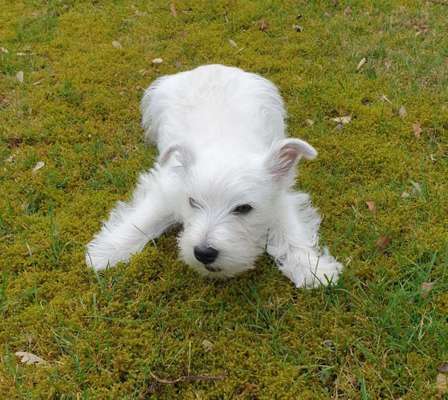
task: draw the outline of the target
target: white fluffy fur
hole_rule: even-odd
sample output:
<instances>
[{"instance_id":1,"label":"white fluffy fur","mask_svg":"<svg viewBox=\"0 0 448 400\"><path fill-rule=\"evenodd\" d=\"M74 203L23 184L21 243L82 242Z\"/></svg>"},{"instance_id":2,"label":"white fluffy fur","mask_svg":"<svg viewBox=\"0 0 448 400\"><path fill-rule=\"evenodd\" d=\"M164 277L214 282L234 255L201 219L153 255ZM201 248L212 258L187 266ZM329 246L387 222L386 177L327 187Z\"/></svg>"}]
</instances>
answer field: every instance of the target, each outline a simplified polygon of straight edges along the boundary
<instances>
[{"instance_id":1,"label":"white fluffy fur","mask_svg":"<svg viewBox=\"0 0 448 400\"><path fill-rule=\"evenodd\" d=\"M299 158L313 159L317 154L313 147L304 141L285 137L285 110L277 88L269 81L257 75L235 68L218 65L207 65L185 72L163 77L155 81L146 91L141 104L143 128L147 139L157 145L160 155L153 169L142 174L132 199L129 203L119 202L100 231L87 246L86 263L96 269L103 269L122 261L128 261L133 254L141 251L147 242L157 237L173 224L182 223L183 230L179 237L180 254L183 260L201 274L213 277L230 277L254 267L255 259L266 250L275 260L279 268L297 287L314 286L336 280L342 268L341 264L326 252L319 250L318 242L319 214L311 207L308 195L291 191ZM212 265L219 272L210 272L195 258L193 248L203 244L217 249L220 253ZM254 208L245 215L237 215L231 211L240 204L249 204ZM188 201L194 198L195 209Z\"/></svg>"}]
</instances>

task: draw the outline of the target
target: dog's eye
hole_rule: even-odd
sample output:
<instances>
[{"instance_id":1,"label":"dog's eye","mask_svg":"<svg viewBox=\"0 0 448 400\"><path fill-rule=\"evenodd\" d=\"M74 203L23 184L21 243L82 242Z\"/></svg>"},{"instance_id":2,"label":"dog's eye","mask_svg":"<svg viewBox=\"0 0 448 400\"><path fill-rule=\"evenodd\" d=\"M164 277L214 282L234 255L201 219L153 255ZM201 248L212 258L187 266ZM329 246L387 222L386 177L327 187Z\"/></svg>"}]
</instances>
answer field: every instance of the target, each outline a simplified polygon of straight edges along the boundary
<instances>
[{"instance_id":1,"label":"dog's eye","mask_svg":"<svg viewBox=\"0 0 448 400\"><path fill-rule=\"evenodd\" d=\"M232 211L233 214L248 214L253 208L251 205L247 204L242 204L244 205L240 205L234 208Z\"/></svg>"},{"instance_id":2,"label":"dog's eye","mask_svg":"<svg viewBox=\"0 0 448 400\"><path fill-rule=\"evenodd\" d=\"M200 208L200 204L192 198L191 197L187 200L189 200L189 203L192 208L200 209L198 208Z\"/></svg>"}]
</instances>

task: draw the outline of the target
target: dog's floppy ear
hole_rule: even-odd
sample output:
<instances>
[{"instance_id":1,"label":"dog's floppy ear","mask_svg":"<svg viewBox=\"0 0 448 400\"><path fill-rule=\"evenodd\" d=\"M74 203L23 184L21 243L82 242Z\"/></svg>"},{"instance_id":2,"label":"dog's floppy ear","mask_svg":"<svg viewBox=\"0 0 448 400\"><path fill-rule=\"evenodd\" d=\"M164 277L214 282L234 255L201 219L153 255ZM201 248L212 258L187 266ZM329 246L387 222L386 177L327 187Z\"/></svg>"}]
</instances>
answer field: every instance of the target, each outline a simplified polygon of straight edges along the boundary
<instances>
[{"instance_id":1,"label":"dog's floppy ear","mask_svg":"<svg viewBox=\"0 0 448 400\"><path fill-rule=\"evenodd\" d=\"M193 162L193 155L189 148L184 145L180 144L174 144L161 153L159 157L159 161L160 165L165 166L168 162L172 162L172 166L177 167L181 167L188 168Z\"/></svg>"},{"instance_id":2,"label":"dog's floppy ear","mask_svg":"<svg viewBox=\"0 0 448 400\"><path fill-rule=\"evenodd\" d=\"M291 176L290 172L293 172L296 164L302 157L306 159L314 159L317 155L317 151L308 143L300 139L288 138L289 139L284 139L274 143L269 153L267 161L267 167L270 173L274 178L279 179L286 176Z\"/></svg>"}]
</instances>

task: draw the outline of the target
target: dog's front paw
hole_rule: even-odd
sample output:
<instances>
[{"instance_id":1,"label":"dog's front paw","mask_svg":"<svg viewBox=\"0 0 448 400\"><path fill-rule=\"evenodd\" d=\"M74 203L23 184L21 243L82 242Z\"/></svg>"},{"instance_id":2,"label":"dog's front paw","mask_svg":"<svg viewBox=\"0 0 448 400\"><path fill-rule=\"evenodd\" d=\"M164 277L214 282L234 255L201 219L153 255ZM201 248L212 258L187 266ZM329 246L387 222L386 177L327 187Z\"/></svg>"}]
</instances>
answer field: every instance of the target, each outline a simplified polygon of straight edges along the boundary
<instances>
[{"instance_id":1,"label":"dog's front paw","mask_svg":"<svg viewBox=\"0 0 448 400\"><path fill-rule=\"evenodd\" d=\"M86 250L85 258L87 266L88 266L96 270L102 270L114 265L112 260L114 249L105 245L98 237L94 239L87 245Z\"/></svg>"},{"instance_id":2,"label":"dog's front paw","mask_svg":"<svg viewBox=\"0 0 448 400\"><path fill-rule=\"evenodd\" d=\"M331 255L321 255L317 260L315 264L304 268L303 272L297 281L293 281L297 288L298 287L314 288L320 286L325 286L336 283L343 268L342 264L337 261Z\"/></svg>"},{"instance_id":3,"label":"dog's front paw","mask_svg":"<svg viewBox=\"0 0 448 400\"><path fill-rule=\"evenodd\" d=\"M283 258L277 261L280 270L299 288L314 288L320 286L325 286L336 283L344 266L326 252L318 256L315 251L307 251L296 249Z\"/></svg>"}]
</instances>

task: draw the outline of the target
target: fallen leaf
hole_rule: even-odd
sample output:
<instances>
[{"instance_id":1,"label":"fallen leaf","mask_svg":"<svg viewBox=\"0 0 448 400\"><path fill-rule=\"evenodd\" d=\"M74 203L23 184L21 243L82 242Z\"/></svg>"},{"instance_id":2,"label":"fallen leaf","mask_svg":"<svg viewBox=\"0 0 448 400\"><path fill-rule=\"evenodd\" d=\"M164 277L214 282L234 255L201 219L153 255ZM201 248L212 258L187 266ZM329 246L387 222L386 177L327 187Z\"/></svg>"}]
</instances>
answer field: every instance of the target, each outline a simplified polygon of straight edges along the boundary
<instances>
[{"instance_id":1,"label":"fallen leaf","mask_svg":"<svg viewBox=\"0 0 448 400\"><path fill-rule=\"evenodd\" d=\"M21 83L25 82L24 81L24 73L23 71L19 71L18 73L17 71L16 77L17 81L19 81Z\"/></svg>"},{"instance_id":2,"label":"fallen leaf","mask_svg":"<svg viewBox=\"0 0 448 400\"><path fill-rule=\"evenodd\" d=\"M374 212L376 210L375 203L374 201L366 201L366 204L369 210L369 211Z\"/></svg>"},{"instance_id":3,"label":"fallen leaf","mask_svg":"<svg viewBox=\"0 0 448 400\"><path fill-rule=\"evenodd\" d=\"M347 116L332 118L332 122L333 121L337 123L345 125L346 124L350 123L352 118L350 117L352 116L348 115Z\"/></svg>"},{"instance_id":4,"label":"fallen leaf","mask_svg":"<svg viewBox=\"0 0 448 400\"><path fill-rule=\"evenodd\" d=\"M413 194L420 194L418 195L422 194L422 190L421 186L418 182L412 181L411 180L411 184L413 187Z\"/></svg>"},{"instance_id":5,"label":"fallen leaf","mask_svg":"<svg viewBox=\"0 0 448 400\"><path fill-rule=\"evenodd\" d=\"M15 355L20 358L22 363L29 365L36 364L42 365L47 363L45 360L39 357L34 354L27 352L16 352Z\"/></svg>"},{"instance_id":6,"label":"fallen leaf","mask_svg":"<svg viewBox=\"0 0 448 400\"><path fill-rule=\"evenodd\" d=\"M405 191L401 194L401 198L409 198L410 196L411 195L407 192Z\"/></svg>"},{"instance_id":7,"label":"fallen leaf","mask_svg":"<svg viewBox=\"0 0 448 400\"><path fill-rule=\"evenodd\" d=\"M121 43L117 41L112 41L112 46L117 49L121 49L122 47Z\"/></svg>"},{"instance_id":8,"label":"fallen leaf","mask_svg":"<svg viewBox=\"0 0 448 400\"><path fill-rule=\"evenodd\" d=\"M314 121L311 119L306 119L305 121L307 125L311 127L312 126L314 125Z\"/></svg>"},{"instance_id":9,"label":"fallen leaf","mask_svg":"<svg viewBox=\"0 0 448 400\"><path fill-rule=\"evenodd\" d=\"M177 12L176 7L173 1L170 5L170 11L173 17L177 17Z\"/></svg>"},{"instance_id":10,"label":"fallen leaf","mask_svg":"<svg viewBox=\"0 0 448 400\"><path fill-rule=\"evenodd\" d=\"M344 15L346 16L350 16L352 14L352 10L351 7L347 6L344 10Z\"/></svg>"},{"instance_id":11,"label":"fallen leaf","mask_svg":"<svg viewBox=\"0 0 448 400\"><path fill-rule=\"evenodd\" d=\"M158 65L163 63L163 59L161 58L155 58L152 60L152 64Z\"/></svg>"},{"instance_id":12,"label":"fallen leaf","mask_svg":"<svg viewBox=\"0 0 448 400\"><path fill-rule=\"evenodd\" d=\"M260 31L265 32L269 29L269 24L267 20L263 19L258 23L258 26L260 30Z\"/></svg>"},{"instance_id":13,"label":"fallen leaf","mask_svg":"<svg viewBox=\"0 0 448 400\"><path fill-rule=\"evenodd\" d=\"M266 32L268 30L269 26L268 22L264 19L263 18L260 22L259 20L259 30L263 32Z\"/></svg>"},{"instance_id":14,"label":"fallen leaf","mask_svg":"<svg viewBox=\"0 0 448 400\"><path fill-rule=\"evenodd\" d=\"M376 246L379 250L383 251L388 247L391 242L391 240L389 237L385 236L380 236L376 242Z\"/></svg>"},{"instance_id":15,"label":"fallen leaf","mask_svg":"<svg viewBox=\"0 0 448 400\"><path fill-rule=\"evenodd\" d=\"M443 363L439 365L438 370L439 372L444 373L448 373L448 362L443 362Z\"/></svg>"},{"instance_id":16,"label":"fallen leaf","mask_svg":"<svg viewBox=\"0 0 448 400\"><path fill-rule=\"evenodd\" d=\"M356 70L358 71L366 64L367 60L365 57L361 59L357 66Z\"/></svg>"},{"instance_id":17,"label":"fallen leaf","mask_svg":"<svg viewBox=\"0 0 448 400\"><path fill-rule=\"evenodd\" d=\"M416 138L420 138L421 137L422 129L420 123L419 124L418 122L413 124L413 131Z\"/></svg>"},{"instance_id":18,"label":"fallen leaf","mask_svg":"<svg viewBox=\"0 0 448 400\"><path fill-rule=\"evenodd\" d=\"M210 352L212 351L214 346L213 343L206 339L205 338L202 342L202 345L204 349L206 352Z\"/></svg>"},{"instance_id":19,"label":"fallen leaf","mask_svg":"<svg viewBox=\"0 0 448 400\"><path fill-rule=\"evenodd\" d=\"M3 53L8 54L9 52L6 48L2 47L0 47L0 51Z\"/></svg>"},{"instance_id":20,"label":"fallen leaf","mask_svg":"<svg viewBox=\"0 0 448 400\"><path fill-rule=\"evenodd\" d=\"M386 60L384 63L384 65L387 71L388 70L391 68L392 64L393 63L389 60Z\"/></svg>"},{"instance_id":21,"label":"fallen leaf","mask_svg":"<svg viewBox=\"0 0 448 400\"><path fill-rule=\"evenodd\" d=\"M398 115L403 119L407 116L407 112L406 108L402 105L399 109L398 111Z\"/></svg>"},{"instance_id":22,"label":"fallen leaf","mask_svg":"<svg viewBox=\"0 0 448 400\"><path fill-rule=\"evenodd\" d=\"M42 161L38 161L34 167L32 171L34 173L38 171L40 169L44 167L45 163Z\"/></svg>"},{"instance_id":23,"label":"fallen leaf","mask_svg":"<svg viewBox=\"0 0 448 400\"><path fill-rule=\"evenodd\" d=\"M447 376L442 373L439 373L436 377L436 388L439 395L443 395L447 393L448 391L448 380Z\"/></svg>"},{"instance_id":24,"label":"fallen leaf","mask_svg":"<svg viewBox=\"0 0 448 400\"><path fill-rule=\"evenodd\" d=\"M301 25L295 24L292 26L295 31L298 32L303 32L303 27Z\"/></svg>"},{"instance_id":25,"label":"fallen leaf","mask_svg":"<svg viewBox=\"0 0 448 400\"><path fill-rule=\"evenodd\" d=\"M420 289L421 297L424 298L428 297L429 294L433 288L435 284L434 282L423 282Z\"/></svg>"},{"instance_id":26,"label":"fallen leaf","mask_svg":"<svg viewBox=\"0 0 448 400\"><path fill-rule=\"evenodd\" d=\"M233 47L237 48L238 47L235 41L231 39L228 39L229 44Z\"/></svg>"}]
</instances>

